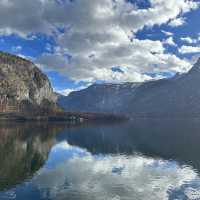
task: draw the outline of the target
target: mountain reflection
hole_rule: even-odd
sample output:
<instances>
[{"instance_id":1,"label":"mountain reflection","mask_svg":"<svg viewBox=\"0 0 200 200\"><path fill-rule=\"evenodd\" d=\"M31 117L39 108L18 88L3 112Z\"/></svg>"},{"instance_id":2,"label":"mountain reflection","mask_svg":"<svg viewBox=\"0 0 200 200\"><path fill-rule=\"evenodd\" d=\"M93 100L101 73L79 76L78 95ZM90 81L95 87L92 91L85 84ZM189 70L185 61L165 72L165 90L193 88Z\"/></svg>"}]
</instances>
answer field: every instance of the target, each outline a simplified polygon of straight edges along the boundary
<instances>
[{"instance_id":1,"label":"mountain reflection","mask_svg":"<svg viewBox=\"0 0 200 200\"><path fill-rule=\"evenodd\" d=\"M136 119L130 123L126 123L118 125L117 124L110 126L97 125L93 126L86 126L79 129L73 128L69 129L64 133L57 135L57 139L61 141L65 139L67 140L69 144L77 146L88 149L91 153L96 154L123 154L130 155L136 153L141 153L147 156L153 157L157 157L165 159L171 159L179 161L179 162L191 165L199 171L200 171L200 156L199 158L200 147L199 143L200 139L200 119L189 119L169 120L149 119L147 120L143 119Z\"/></svg>"},{"instance_id":2,"label":"mountain reflection","mask_svg":"<svg viewBox=\"0 0 200 200\"><path fill-rule=\"evenodd\" d=\"M48 154L51 148L55 143L55 134L62 128L59 126L53 126L48 124L28 123L6 123L2 124L1 122L0 127L0 180L0 190L4 190L14 186L14 185L18 184L31 177L34 173L40 169L48 158Z\"/></svg>"},{"instance_id":3,"label":"mountain reflection","mask_svg":"<svg viewBox=\"0 0 200 200\"><path fill-rule=\"evenodd\" d=\"M190 120L182 120L136 119L131 122L119 124L83 124L79 126L69 127L62 124L37 124L33 123L23 124L1 124L0 129L0 157L1 161L0 168L0 200L7 200L13 199L18 200L49 200L47 199L58 200L66 199L75 200L102 200L106 199L121 200L144 200L167 199L172 200L177 199L184 200L200 198L200 160L199 156L200 148L200 120L196 119Z\"/></svg>"}]
</instances>

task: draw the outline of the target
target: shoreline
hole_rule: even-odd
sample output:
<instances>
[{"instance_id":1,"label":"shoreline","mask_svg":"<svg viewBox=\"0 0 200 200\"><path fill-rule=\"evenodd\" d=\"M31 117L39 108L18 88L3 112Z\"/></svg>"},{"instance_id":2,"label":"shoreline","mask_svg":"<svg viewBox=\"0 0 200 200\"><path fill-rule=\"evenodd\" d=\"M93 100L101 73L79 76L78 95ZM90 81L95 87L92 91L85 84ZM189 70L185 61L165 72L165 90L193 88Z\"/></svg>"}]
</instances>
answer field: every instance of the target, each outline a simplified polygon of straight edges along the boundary
<instances>
[{"instance_id":1,"label":"shoreline","mask_svg":"<svg viewBox=\"0 0 200 200\"><path fill-rule=\"evenodd\" d=\"M65 112L63 113L59 113L44 115L36 115L17 113L0 113L0 121L19 121L24 122L28 121L45 122L58 122L77 123L82 123L86 121L128 121L129 119L128 117L124 116L111 114L97 113L72 113Z\"/></svg>"}]
</instances>

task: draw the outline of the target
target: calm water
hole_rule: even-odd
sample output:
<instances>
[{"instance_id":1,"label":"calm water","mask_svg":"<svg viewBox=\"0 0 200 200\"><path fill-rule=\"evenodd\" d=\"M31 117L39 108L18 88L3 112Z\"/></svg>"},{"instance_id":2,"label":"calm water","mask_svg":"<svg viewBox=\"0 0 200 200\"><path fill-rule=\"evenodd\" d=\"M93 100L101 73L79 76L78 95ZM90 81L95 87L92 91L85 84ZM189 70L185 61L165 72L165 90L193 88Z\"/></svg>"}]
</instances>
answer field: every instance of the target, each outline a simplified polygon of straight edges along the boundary
<instances>
[{"instance_id":1,"label":"calm water","mask_svg":"<svg viewBox=\"0 0 200 200\"><path fill-rule=\"evenodd\" d=\"M0 200L8 200L12 199L23 200L116 200L148 200L169 199L184 200L188 199L195 200L200 200L200 119L186 120L154 120L135 120L134 122L122 124L94 124L70 127L62 124L38 124L30 123L25 124L21 123L15 124L0 124Z\"/></svg>"}]
</instances>

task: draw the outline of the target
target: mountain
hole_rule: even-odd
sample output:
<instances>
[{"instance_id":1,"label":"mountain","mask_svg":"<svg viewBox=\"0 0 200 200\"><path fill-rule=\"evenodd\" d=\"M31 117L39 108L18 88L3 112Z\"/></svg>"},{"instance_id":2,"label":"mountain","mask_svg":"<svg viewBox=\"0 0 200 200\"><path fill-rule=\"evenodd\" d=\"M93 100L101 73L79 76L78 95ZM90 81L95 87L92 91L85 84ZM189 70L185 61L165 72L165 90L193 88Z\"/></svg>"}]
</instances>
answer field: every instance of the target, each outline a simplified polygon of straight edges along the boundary
<instances>
[{"instance_id":1,"label":"mountain","mask_svg":"<svg viewBox=\"0 0 200 200\"><path fill-rule=\"evenodd\" d=\"M84 90L73 92L66 97L60 96L58 99L58 104L69 111L94 112L124 114L131 116L154 116L158 117L162 116L173 117L178 116L182 117L200 116L200 91L199 87L200 83L200 58L189 72L185 74L179 74L171 78L145 82L143 83L135 83L113 84L95 84Z\"/></svg>"},{"instance_id":2,"label":"mountain","mask_svg":"<svg viewBox=\"0 0 200 200\"><path fill-rule=\"evenodd\" d=\"M117 116L97 113L87 113L73 112L64 111L57 103L58 94L54 93L53 89L46 75L38 68L31 62L27 60L17 56L2 52L0 52L0 120L37 120L60 121L64 121L72 123L78 123L84 120L120 120L123 118L121 116Z\"/></svg>"},{"instance_id":3,"label":"mountain","mask_svg":"<svg viewBox=\"0 0 200 200\"><path fill-rule=\"evenodd\" d=\"M56 111L61 110L56 104L56 96L54 93L50 83L46 75L45 75L31 62L27 60L20 57L9 54L8 53L0 52L0 113L22 113L31 114L36 113L41 114L41 112L52 112Z\"/></svg>"},{"instance_id":4,"label":"mountain","mask_svg":"<svg viewBox=\"0 0 200 200\"><path fill-rule=\"evenodd\" d=\"M59 96L58 100L58 104L61 106L65 109L74 112L93 112L110 113L114 113L123 112L124 110L124 104L126 99L129 99L130 95L134 96L135 92L137 89L142 84L138 83L127 83L123 84L95 84L83 90L78 91L70 93L68 96Z\"/></svg>"}]
</instances>

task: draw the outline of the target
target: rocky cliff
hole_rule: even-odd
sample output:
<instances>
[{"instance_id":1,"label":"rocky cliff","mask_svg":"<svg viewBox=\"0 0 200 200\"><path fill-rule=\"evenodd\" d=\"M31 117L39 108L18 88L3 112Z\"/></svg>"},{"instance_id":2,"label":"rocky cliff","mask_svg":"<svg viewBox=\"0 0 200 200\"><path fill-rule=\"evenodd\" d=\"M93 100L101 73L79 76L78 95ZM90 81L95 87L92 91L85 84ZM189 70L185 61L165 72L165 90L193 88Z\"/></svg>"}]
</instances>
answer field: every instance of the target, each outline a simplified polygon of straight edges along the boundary
<instances>
[{"instance_id":1,"label":"rocky cliff","mask_svg":"<svg viewBox=\"0 0 200 200\"><path fill-rule=\"evenodd\" d=\"M67 97L59 97L58 102L61 106L68 110L72 111L93 112L115 113L120 113L129 115L134 116L166 116L171 117L178 116L185 117L196 116L200 116L200 92L199 88L200 82L200 58L198 61L188 73L174 76L172 78L146 82L144 83L135 83L115 84L93 85L86 89L81 91L73 92Z\"/></svg>"},{"instance_id":2,"label":"rocky cliff","mask_svg":"<svg viewBox=\"0 0 200 200\"><path fill-rule=\"evenodd\" d=\"M23 58L12 55L6 53L0 52L0 113L19 112L31 112L31 107L34 112L37 107L39 110L44 107L51 110L56 108L56 97L54 93L50 83L46 75L45 75L31 62Z\"/></svg>"}]
</instances>

